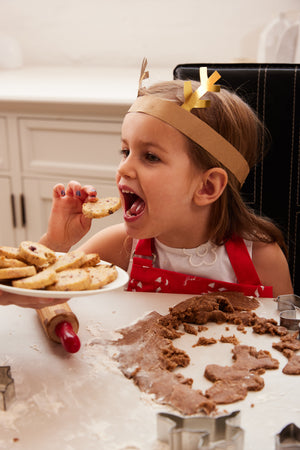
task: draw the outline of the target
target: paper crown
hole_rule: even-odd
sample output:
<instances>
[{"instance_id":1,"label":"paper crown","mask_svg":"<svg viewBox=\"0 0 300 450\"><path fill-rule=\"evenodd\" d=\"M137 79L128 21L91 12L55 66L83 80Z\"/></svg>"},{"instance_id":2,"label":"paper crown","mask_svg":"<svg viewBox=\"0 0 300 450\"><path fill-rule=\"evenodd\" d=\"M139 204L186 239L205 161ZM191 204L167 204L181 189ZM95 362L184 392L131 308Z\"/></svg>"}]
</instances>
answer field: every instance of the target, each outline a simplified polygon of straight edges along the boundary
<instances>
[{"instance_id":1,"label":"paper crown","mask_svg":"<svg viewBox=\"0 0 300 450\"><path fill-rule=\"evenodd\" d=\"M157 118L172 126L203 148L214 157L236 176L241 186L243 184L249 172L249 166L246 160L238 150L222 136L212 128L205 122L190 112L194 108L205 108L210 106L210 100L201 99L206 92L220 92L220 86L215 84L221 76L216 71L208 78L206 66L199 69L201 85L194 92L190 80L184 82L184 103L180 106L172 101L163 99L153 95L140 95L130 108L128 112L141 112ZM142 83L145 79L149 77L149 73L145 70L148 62L145 58L142 64L139 82L139 93L141 93Z\"/></svg>"}]
</instances>

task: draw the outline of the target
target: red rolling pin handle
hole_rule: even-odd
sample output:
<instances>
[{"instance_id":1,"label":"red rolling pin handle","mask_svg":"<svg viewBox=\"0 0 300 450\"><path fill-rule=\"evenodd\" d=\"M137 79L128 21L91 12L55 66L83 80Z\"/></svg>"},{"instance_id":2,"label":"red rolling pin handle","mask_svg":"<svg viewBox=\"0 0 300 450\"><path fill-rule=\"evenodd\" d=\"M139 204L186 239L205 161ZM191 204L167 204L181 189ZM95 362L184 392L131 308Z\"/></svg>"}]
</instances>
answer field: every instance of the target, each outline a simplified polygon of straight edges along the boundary
<instances>
[{"instance_id":1,"label":"red rolling pin handle","mask_svg":"<svg viewBox=\"0 0 300 450\"><path fill-rule=\"evenodd\" d=\"M47 336L53 341L63 345L65 350L70 353L76 353L80 348L81 344L77 334L79 327L79 323L77 317L72 311L68 303L62 303L57 305L41 308L37 310L37 314Z\"/></svg>"},{"instance_id":2,"label":"red rolling pin handle","mask_svg":"<svg viewBox=\"0 0 300 450\"><path fill-rule=\"evenodd\" d=\"M80 340L76 333L74 331L72 325L68 322L64 321L55 326L55 331L56 335L60 338L61 343L65 350L70 353L75 353L79 351L81 345Z\"/></svg>"}]
</instances>

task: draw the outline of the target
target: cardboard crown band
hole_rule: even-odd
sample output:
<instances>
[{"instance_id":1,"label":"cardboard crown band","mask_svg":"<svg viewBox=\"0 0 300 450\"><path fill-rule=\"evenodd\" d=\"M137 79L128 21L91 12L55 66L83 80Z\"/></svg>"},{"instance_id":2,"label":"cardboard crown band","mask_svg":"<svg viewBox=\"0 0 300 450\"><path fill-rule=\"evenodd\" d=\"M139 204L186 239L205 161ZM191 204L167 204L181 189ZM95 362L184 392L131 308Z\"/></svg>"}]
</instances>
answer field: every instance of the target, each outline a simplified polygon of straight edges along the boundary
<instances>
[{"instance_id":1,"label":"cardboard crown band","mask_svg":"<svg viewBox=\"0 0 300 450\"><path fill-rule=\"evenodd\" d=\"M249 166L246 160L238 150L224 138L206 123L187 110L178 105L174 102L151 95L145 95L138 97L130 108L128 112L141 112L157 118L172 126L196 143L202 147L213 156L229 170L235 175L242 186L249 172Z\"/></svg>"}]
</instances>

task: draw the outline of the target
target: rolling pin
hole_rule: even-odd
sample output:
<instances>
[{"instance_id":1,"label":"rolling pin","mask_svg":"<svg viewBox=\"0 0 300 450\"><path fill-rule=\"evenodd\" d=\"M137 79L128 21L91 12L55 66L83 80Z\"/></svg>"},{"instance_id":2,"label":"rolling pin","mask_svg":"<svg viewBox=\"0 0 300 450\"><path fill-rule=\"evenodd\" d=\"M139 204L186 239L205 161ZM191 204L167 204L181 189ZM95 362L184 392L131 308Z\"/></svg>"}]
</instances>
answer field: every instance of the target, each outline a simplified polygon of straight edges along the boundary
<instances>
[{"instance_id":1,"label":"rolling pin","mask_svg":"<svg viewBox=\"0 0 300 450\"><path fill-rule=\"evenodd\" d=\"M55 342L61 343L66 351L70 353L76 353L80 348L81 344L77 334L79 327L79 323L77 318L67 303L62 303L57 305L42 308L36 310L41 323L48 337Z\"/></svg>"}]
</instances>

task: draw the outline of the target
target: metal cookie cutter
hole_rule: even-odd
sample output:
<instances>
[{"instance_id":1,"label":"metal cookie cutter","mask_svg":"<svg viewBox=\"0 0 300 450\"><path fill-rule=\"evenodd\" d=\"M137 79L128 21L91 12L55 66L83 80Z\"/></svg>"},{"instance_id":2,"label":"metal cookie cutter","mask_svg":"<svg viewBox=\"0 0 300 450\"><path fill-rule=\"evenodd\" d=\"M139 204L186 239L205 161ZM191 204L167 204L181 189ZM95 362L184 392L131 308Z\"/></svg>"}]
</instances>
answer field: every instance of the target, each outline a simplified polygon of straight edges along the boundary
<instances>
[{"instance_id":1,"label":"metal cookie cutter","mask_svg":"<svg viewBox=\"0 0 300 450\"><path fill-rule=\"evenodd\" d=\"M300 448L300 428L299 428L293 423L291 423L281 430L281 432L276 435L275 440L275 450L299 450Z\"/></svg>"},{"instance_id":2,"label":"metal cookie cutter","mask_svg":"<svg viewBox=\"0 0 300 450\"><path fill-rule=\"evenodd\" d=\"M15 396L15 392L14 381L12 377L11 376L10 370L10 366L0 366L0 409L5 410L7 409L8 405L10 402Z\"/></svg>"},{"instance_id":3,"label":"metal cookie cutter","mask_svg":"<svg viewBox=\"0 0 300 450\"><path fill-rule=\"evenodd\" d=\"M278 296L276 300L277 304L277 308L280 312L280 325L285 327L291 331L299 331L298 337L300 340L300 297L296 295L291 294L289 295L284 295Z\"/></svg>"},{"instance_id":4,"label":"metal cookie cutter","mask_svg":"<svg viewBox=\"0 0 300 450\"><path fill-rule=\"evenodd\" d=\"M158 413L157 418L157 434L158 440L169 444L171 450L196 450L200 449L205 450L219 449L230 450L243 450L244 434L243 429L239 427L240 411L235 411L229 414L217 417L195 416L184 417L169 413Z\"/></svg>"}]
</instances>

